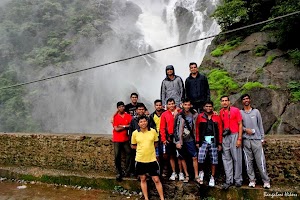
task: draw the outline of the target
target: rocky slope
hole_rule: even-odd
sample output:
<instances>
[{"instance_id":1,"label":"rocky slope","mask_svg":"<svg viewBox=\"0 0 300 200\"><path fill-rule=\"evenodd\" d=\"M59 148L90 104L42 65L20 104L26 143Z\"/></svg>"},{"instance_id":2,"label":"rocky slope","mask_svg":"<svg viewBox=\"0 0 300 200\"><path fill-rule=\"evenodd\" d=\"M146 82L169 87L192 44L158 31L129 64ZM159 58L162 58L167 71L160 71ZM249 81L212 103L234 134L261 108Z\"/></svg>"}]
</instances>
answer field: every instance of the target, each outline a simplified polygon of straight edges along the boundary
<instances>
[{"instance_id":1,"label":"rocky slope","mask_svg":"<svg viewBox=\"0 0 300 200\"><path fill-rule=\"evenodd\" d=\"M291 101L288 85L291 81L299 81L300 79L299 66L294 65L290 60L286 59L286 53L278 49L274 48L274 39L268 33L262 32L258 32L252 34L244 39L236 48L217 57L212 56L211 52L218 47L213 44L207 50L206 55L201 65L201 69L208 73L210 69L215 68L221 69L227 71L232 78L242 87L246 82L257 82L261 83L261 86L252 88L247 92L252 96L252 105L260 110L263 118L265 131L271 134L300 134L300 118L296 111L300 109L300 101ZM242 91L236 90L238 91L233 91L230 97L232 103L241 108L241 103L239 99L241 95ZM265 47L263 52L260 54L256 54L261 47Z\"/></svg>"}]
</instances>

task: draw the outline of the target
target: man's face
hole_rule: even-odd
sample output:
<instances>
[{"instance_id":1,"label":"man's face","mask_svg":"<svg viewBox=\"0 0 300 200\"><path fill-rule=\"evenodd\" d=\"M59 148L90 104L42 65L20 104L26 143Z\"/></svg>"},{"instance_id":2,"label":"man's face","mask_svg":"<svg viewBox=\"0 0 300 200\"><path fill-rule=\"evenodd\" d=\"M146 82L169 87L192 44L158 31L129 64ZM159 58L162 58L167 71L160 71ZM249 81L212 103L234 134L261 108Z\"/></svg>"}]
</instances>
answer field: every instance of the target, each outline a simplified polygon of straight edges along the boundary
<instances>
[{"instance_id":1,"label":"man's face","mask_svg":"<svg viewBox=\"0 0 300 200\"><path fill-rule=\"evenodd\" d=\"M169 69L166 71L167 75L173 75L174 71L171 69Z\"/></svg>"},{"instance_id":2,"label":"man's face","mask_svg":"<svg viewBox=\"0 0 300 200\"><path fill-rule=\"evenodd\" d=\"M247 96L242 99L242 104L245 106L249 106L251 102L251 99Z\"/></svg>"},{"instance_id":3,"label":"man's face","mask_svg":"<svg viewBox=\"0 0 300 200\"><path fill-rule=\"evenodd\" d=\"M228 108L230 104L230 102L228 98L229 97L223 97L221 100L221 106L224 108Z\"/></svg>"},{"instance_id":4,"label":"man's face","mask_svg":"<svg viewBox=\"0 0 300 200\"><path fill-rule=\"evenodd\" d=\"M129 98L131 98L131 102L135 104L136 102L137 104L138 98L136 95L133 95Z\"/></svg>"},{"instance_id":5,"label":"man's face","mask_svg":"<svg viewBox=\"0 0 300 200\"><path fill-rule=\"evenodd\" d=\"M176 106L174 101L170 101L172 102L168 102L167 105L167 109L173 111L175 110L175 106Z\"/></svg>"},{"instance_id":6,"label":"man's face","mask_svg":"<svg viewBox=\"0 0 300 200\"><path fill-rule=\"evenodd\" d=\"M148 125L148 121L146 119L143 119L139 120L138 124L141 129L146 129Z\"/></svg>"},{"instance_id":7,"label":"man's face","mask_svg":"<svg viewBox=\"0 0 300 200\"><path fill-rule=\"evenodd\" d=\"M137 115L140 116L145 115L145 108L143 107L138 107L136 110Z\"/></svg>"},{"instance_id":8,"label":"man's face","mask_svg":"<svg viewBox=\"0 0 300 200\"><path fill-rule=\"evenodd\" d=\"M189 102L184 102L182 106L183 106L184 111L189 111L191 107L191 103Z\"/></svg>"},{"instance_id":9,"label":"man's face","mask_svg":"<svg viewBox=\"0 0 300 200\"><path fill-rule=\"evenodd\" d=\"M212 113L213 111L213 106L210 104L205 104L203 108L206 113Z\"/></svg>"},{"instance_id":10,"label":"man's face","mask_svg":"<svg viewBox=\"0 0 300 200\"><path fill-rule=\"evenodd\" d=\"M198 69L196 65L190 65L190 71L192 74L196 74L198 71Z\"/></svg>"},{"instance_id":11,"label":"man's face","mask_svg":"<svg viewBox=\"0 0 300 200\"><path fill-rule=\"evenodd\" d=\"M155 102L155 110L158 111L158 112L162 110L162 103L161 102L157 102L156 104Z\"/></svg>"},{"instance_id":12,"label":"man's face","mask_svg":"<svg viewBox=\"0 0 300 200\"><path fill-rule=\"evenodd\" d=\"M123 105L121 105L117 107L117 110L121 113L125 112L125 106Z\"/></svg>"}]
</instances>

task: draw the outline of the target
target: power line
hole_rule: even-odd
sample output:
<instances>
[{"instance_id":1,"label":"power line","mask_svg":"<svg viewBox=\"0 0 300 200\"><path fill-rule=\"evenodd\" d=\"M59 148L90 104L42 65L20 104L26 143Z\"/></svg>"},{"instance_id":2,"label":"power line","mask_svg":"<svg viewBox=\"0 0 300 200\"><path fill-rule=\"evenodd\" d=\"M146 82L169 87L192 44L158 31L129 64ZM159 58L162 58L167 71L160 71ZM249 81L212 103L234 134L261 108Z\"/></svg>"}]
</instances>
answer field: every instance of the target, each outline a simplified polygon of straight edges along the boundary
<instances>
[{"instance_id":1,"label":"power line","mask_svg":"<svg viewBox=\"0 0 300 200\"><path fill-rule=\"evenodd\" d=\"M218 36L219 35L223 35L234 32L252 27L263 24L280 19L294 15L299 14L300 12L300 11L295 11L295 12L280 16L274 18L259 22L253 24L230 30L209 36L205 37L195 40L187 42L172 46L160 49L146 53L118 60L99 65L83 69L77 70L70 72L57 75L40 79L35 80L27 82L17 84L0 88L0 90L8 89L11 88L18 87L44 81L73 74L98 68L109 65L137 58L163 51L178 47L197 42Z\"/></svg>"}]
</instances>

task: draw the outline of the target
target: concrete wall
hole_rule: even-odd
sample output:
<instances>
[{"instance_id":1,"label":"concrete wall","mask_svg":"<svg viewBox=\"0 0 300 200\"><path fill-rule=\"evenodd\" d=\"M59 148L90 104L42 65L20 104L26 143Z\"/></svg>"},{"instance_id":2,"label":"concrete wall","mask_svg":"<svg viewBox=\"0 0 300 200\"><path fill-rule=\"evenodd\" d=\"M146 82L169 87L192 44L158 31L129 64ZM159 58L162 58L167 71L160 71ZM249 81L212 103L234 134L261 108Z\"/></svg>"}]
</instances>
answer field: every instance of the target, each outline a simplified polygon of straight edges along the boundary
<instances>
[{"instance_id":1,"label":"concrete wall","mask_svg":"<svg viewBox=\"0 0 300 200\"><path fill-rule=\"evenodd\" d=\"M109 135L82 135L50 134L36 134L14 133L0 133L0 166L7 166L40 167L40 168L84 172L95 172L104 175L114 175L114 156L112 143ZM300 179L300 136L278 136L268 136L266 139L267 143L265 147L265 152L268 172L272 180L272 183L299 183Z\"/></svg>"}]
</instances>

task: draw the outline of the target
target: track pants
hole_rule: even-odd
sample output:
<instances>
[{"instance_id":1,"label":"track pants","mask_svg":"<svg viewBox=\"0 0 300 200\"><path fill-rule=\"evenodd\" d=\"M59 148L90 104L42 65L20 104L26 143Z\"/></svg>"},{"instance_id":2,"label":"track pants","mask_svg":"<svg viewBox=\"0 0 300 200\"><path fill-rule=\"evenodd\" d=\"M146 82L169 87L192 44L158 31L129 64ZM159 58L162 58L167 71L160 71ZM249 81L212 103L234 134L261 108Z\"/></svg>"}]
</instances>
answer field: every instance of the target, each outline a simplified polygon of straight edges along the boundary
<instances>
[{"instance_id":1,"label":"track pants","mask_svg":"<svg viewBox=\"0 0 300 200\"><path fill-rule=\"evenodd\" d=\"M236 184L238 183L242 183L242 147L237 148L236 145L238 135L237 133L235 134L231 134L223 138L222 148L222 157L226 178L226 183L229 184L233 184L233 180L234 178Z\"/></svg>"},{"instance_id":2,"label":"track pants","mask_svg":"<svg viewBox=\"0 0 300 200\"><path fill-rule=\"evenodd\" d=\"M245 158L245 164L247 169L247 173L250 180L251 181L255 181L255 174L253 165L253 161L255 158L255 161L259 170L261 177L264 183L266 182L270 182L266 169L266 165L264 153L261 140L254 140L244 139L243 142L243 150Z\"/></svg>"}]
</instances>

